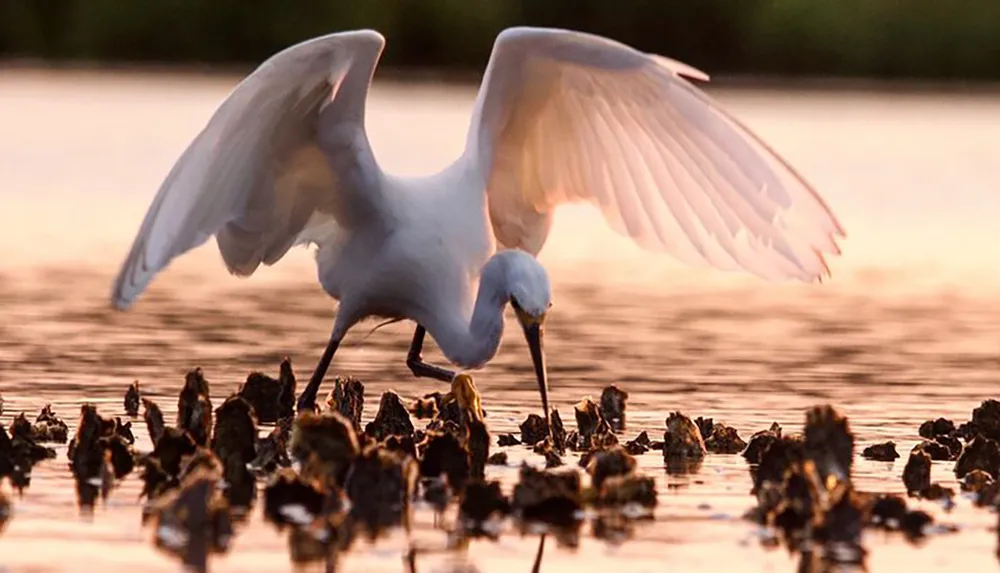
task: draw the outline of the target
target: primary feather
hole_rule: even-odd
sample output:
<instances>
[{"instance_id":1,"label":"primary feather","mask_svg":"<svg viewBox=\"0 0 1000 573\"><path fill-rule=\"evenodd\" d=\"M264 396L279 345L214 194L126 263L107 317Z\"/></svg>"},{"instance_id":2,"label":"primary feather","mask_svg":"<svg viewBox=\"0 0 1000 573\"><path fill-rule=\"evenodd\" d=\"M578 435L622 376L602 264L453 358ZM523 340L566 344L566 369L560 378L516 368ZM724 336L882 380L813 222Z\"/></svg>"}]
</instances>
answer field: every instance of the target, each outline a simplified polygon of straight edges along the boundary
<instances>
[{"instance_id":1,"label":"primary feather","mask_svg":"<svg viewBox=\"0 0 1000 573\"><path fill-rule=\"evenodd\" d=\"M113 301L120 309L129 306L160 270L176 257L200 245L215 234L221 255L230 271L239 275L251 275L260 264L274 264L294 245L311 236L307 232L320 226L327 238L350 223L359 203L377 201L376 197L358 197L359 187L339 184L316 142L321 117L332 126L323 133L325 137L342 137L357 155L369 153L363 125L366 96L372 74L385 39L373 30L329 34L293 46L269 58L236 87L181 156L158 191L114 285Z\"/></svg>"},{"instance_id":2,"label":"primary feather","mask_svg":"<svg viewBox=\"0 0 1000 573\"><path fill-rule=\"evenodd\" d=\"M586 201L598 206L611 226L648 249L665 250L690 264L710 264L725 269L744 269L769 279L790 278L813 280L828 272L822 253L839 253L833 236L844 236L840 225L811 186L766 145L682 76L707 80L706 74L668 58L646 54L605 38L565 30L514 28L499 34L482 84L468 138L467 159L481 171L488 195L492 224L499 243L537 253L546 241L554 209L564 203Z\"/></svg>"}]
</instances>

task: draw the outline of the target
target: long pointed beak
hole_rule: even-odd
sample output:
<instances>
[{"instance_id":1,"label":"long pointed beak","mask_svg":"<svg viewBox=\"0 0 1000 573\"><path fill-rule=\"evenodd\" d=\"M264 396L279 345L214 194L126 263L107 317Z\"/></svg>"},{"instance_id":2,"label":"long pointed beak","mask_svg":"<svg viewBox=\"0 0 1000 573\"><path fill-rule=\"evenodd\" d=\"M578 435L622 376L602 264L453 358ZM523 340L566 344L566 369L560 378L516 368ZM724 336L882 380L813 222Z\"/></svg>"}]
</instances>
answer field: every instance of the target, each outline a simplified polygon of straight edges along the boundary
<instances>
[{"instance_id":1,"label":"long pointed beak","mask_svg":"<svg viewBox=\"0 0 1000 573\"><path fill-rule=\"evenodd\" d=\"M534 368L539 391L541 397L545 421L548 426L550 419L549 412L547 377L542 339L543 335L543 323L544 317L534 317L518 311L518 318L523 330L530 352Z\"/></svg>"}]
</instances>

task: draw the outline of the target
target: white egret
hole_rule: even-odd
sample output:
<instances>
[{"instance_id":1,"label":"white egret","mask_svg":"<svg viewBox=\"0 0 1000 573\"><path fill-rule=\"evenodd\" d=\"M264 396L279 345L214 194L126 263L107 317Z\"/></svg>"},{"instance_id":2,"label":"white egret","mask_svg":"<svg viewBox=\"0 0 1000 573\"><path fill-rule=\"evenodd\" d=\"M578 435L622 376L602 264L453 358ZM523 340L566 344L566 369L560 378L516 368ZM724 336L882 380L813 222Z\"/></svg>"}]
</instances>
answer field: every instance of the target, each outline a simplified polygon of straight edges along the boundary
<instances>
[{"instance_id":1,"label":"white egret","mask_svg":"<svg viewBox=\"0 0 1000 573\"><path fill-rule=\"evenodd\" d=\"M449 361L462 369L480 369L498 352L507 302L513 306L530 348L546 420L549 412L541 329L552 299L547 273L535 258L547 239L554 210L564 203L588 201L600 208L611 227L647 249L670 252L685 262L751 272L766 279L821 280L828 271L823 254L839 254L835 238L845 236L835 217L809 184L770 148L685 78L707 81L707 75L681 63L593 35L563 30L517 27L498 35L478 94L463 154L436 176L403 179L383 172L373 156L364 125L367 92L385 41L377 31L365 30L330 34L294 45L268 59L234 89L172 168L153 201L115 283L112 298L117 308L125 310L171 260L214 237L229 272L248 277L262 264L273 265L294 245L315 244L319 283L339 303L329 342L297 405L300 410L313 407L321 382L343 337L353 325L377 316L417 323L406 361L415 376L450 381L455 373L422 361L424 334L429 331Z\"/></svg>"}]
</instances>

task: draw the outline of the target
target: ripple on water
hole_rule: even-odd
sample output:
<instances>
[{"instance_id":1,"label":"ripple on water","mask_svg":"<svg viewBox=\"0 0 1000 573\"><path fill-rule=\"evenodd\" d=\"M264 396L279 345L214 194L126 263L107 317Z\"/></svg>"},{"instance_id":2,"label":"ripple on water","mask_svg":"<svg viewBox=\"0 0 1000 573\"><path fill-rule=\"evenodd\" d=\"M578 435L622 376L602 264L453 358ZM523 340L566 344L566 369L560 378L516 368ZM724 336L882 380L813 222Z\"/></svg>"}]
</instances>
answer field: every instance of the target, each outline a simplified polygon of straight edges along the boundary
<instances>
[{"instance_id":1,"label":"ripple on water","mask_svg":"<svg viewBox=\"0 0 1000 573\"><path fill-rule=\"evenodd\" d=\"M851 313L859 302L852 296L783 301L780 321L775 301L761 300L732 311L734 296L685 294L682 304L648 304L639 320L603 326L590 310L621 316L638 313L602 290L564 286L559 309L549 320L553 402L572 427L572 405L586 394L595 398L610 381L629 392L626 439L644 430L659 439L667 412L678 410L733 425L744 438L776 421L789 430L801 427L805 408L819 402L833 402L846 413L857 436L857 453L872 443L893 439L902 457L891 464L856 458L855 480L861 490L901 492L901 472L922 420L942 416L962 420L995 388L988 366L994 359L971 344L959 358L923 351L928 338L884 323L905 313L912 324L932 325L938 320L966 336L984 336L992 324L963 305L983 306L983 301L916 301L912 303L865 301L866 314ZM291 356L301 382L321 350L327 323L314 318L328 312L329 302L311 287L254 285L255 296L243 298L222 288L179 303L170 293L180 285L168 275L141 307L127 314L112 313L92 303L106 286L106 275L76 273L76 289L96 296L69 299L55 295L56 281L41 280L31 285L0 280L0 294L9 317L0 356L3 367L4 424L23 410L32 416L47 402L73 426L84 396L106 415L124 415L122 400L128 385L137 378L172 422L184 371L201 365L219 403L241 383L249 369L275 370L282 356ZM742 570L791 570L796 564L783 550L766 550L755 539L755 526L740 518L753 502L747 465L741 456L711 455L691 474L667 474L658 451L639 456L639 469L656 478L659 498L654 522L636 524L628 543L593 540L591 519L579 549L546 549L545 570L599 569L629 560L629 570L659 571L666 562L683 570L711 570L735 566ZM39 464L0 541L0 562L13 570L74 570L79 563L101 563L105 570L176 570L175 564L156 553L139 523L139 477L130 475L91 520L78 516L64 445L56 458ZM994 567L995 517L962 499L950 514L931 502L919 504L945 523L959 524L959 534L935 536L916 549L898 537L869 532L865 539L871 568ZM402 361L410 332L396 324L360 343L360 335L345 346L336 373L353 373L366 381L366 420L373 418L380 392L392 388L408 399L442 387L436 383L413 380ZM516 332L511 332L497 361L477 375L492 435L513 431L538 404L529 365ZM213 561L213 569L222 571L287 570L287 542L257 516L238 534L229 555ZM530 568L538 538L509 533L499 542L474 541L473 561L482 572ZM400 571L405 543L398 535L373 548L357 547L344 562L346 569ZM487 474L512 488L520 460L543 461L528 450L514 447L507 467L488 466ZM429 509L419 509L415 536L426 543L440 543ZM933 479L956 488L950 462L934 462ZM430 555L420 560L418 571L445 565L447 557ZM142 423L134 424L138 449L148 451L151 445ZM276 299L296 299L294 311L262 302Z\"/></svg>"}]
</instances>

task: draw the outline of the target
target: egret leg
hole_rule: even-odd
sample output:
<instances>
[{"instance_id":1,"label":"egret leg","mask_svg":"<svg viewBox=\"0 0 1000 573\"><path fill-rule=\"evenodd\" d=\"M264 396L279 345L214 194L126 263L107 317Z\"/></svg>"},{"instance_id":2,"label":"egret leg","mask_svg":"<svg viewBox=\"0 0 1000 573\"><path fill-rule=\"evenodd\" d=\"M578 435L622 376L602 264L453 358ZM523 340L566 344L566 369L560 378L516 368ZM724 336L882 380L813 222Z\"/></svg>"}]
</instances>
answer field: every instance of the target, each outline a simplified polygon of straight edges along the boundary
<instances>
[{"instance_id":1,"label":"egret leg","mask_svg":"<svg viewBox=\"0 0 1000 573\"><path fill-rule=\"evenodd\" d=\"M309 411L314 410L318 392L324 377L337 350L341 341L341 337L335 332L331 337L325 350L309 382L298 399L297 406L298 412Z\"/></svg>"},{"instance_id":2,"label":"egret leg","mask_svg":"<svg viewBox=\"0 0 1000 573\"><path fill-rule=\"evenodd\" d=\"M413 337L406 361L407 365L416 377L426 377L445 382L451 382L456 373L447 369L426 363L422 358L422 347L426 332L424 327L418 324Z\"/></svg>"},{"instance_id":3,"label":"egret leg","mask_svg":"<svg viewBox=\"0 0 1000 573\"><path fill-rule=\"evenodd\" d=\"M539 545L535 560L533 566L531 570L532 573L540 573L540 566L542 561L545 542L546 540L546 534L543 533L540 537Z\"/></svg>"}]
</instances>

